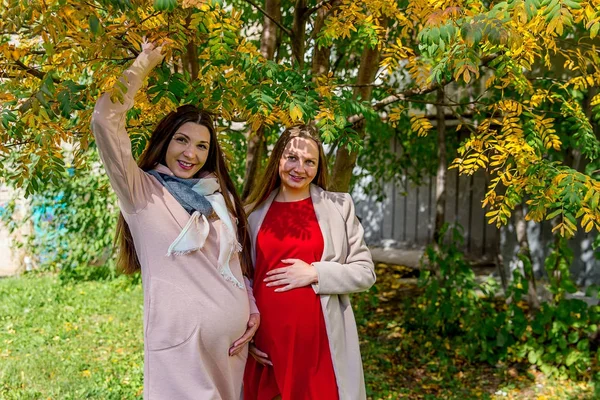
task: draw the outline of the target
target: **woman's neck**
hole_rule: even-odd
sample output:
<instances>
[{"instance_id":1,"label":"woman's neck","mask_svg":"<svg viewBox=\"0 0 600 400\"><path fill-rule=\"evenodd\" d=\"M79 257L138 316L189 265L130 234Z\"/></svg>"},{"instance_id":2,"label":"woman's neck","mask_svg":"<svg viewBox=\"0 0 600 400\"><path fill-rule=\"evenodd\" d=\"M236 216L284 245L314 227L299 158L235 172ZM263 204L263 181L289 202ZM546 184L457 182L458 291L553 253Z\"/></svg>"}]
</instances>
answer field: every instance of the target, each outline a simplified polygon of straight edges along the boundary
<instances>
[{"instance_id":1,"label":"woman's neck","mask_svg":"<svg viewBox=\"0 0 600 400\"><path fill-rule=\"evenodd\" d=\"M302 200L310 197L310 186L300 190L295 190L282 186L281 185L279 192L276 197L275 200L279 202L292 202Z\"/></svg>"}]
</instances>

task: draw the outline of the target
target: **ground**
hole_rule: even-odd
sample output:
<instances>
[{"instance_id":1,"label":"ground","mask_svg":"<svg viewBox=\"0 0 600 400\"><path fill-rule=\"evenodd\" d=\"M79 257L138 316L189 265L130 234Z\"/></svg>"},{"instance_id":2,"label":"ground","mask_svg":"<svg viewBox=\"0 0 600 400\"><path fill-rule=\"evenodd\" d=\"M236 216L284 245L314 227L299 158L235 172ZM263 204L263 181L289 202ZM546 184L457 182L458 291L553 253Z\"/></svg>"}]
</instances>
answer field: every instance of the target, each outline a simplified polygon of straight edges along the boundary
<instances>
[{"instance_id":1,"label":"ground","mask_svg":"<svg viewBox=\"0 0 600 400\"><path fill-rule=\"evenodd\" d=\"M24 276L0 279L0 399L126 399L141 398L143 366L142 323L142 291L139 282L123 277L105 282L61 283L56 275L28 274ZM548 380L540 372L523 365L504 365L470 364L459 357L438 357L427 337L419 337L404 329L403 321L406 317L406 305L416 293L414 270L400 266L377 264L378 283L370 292L353 297L361 342L369 399L592 399L592 385L586 382Z\"/></svg>"},{"instance_id":2,"label":"ground","mask_svg":"<svg viewBox=\"0 0 600 400\"><path fill-rule=\"evenodd\" d=\"M369 396L373 399L536 399L593 399L593 385L589 382L547 379L541 372L526 365L506 365L472 364L454 353L448 342L443 352L433 348L427 337L420 336L404 329L409 304L418 294L416 275L418 271L404 266L378 263L376 269L378 278L376 287L368 293L355 296L354 303L361 341L362 353ZM440 358L440 353L446 354Z\"/></svg>"}]
</instances>

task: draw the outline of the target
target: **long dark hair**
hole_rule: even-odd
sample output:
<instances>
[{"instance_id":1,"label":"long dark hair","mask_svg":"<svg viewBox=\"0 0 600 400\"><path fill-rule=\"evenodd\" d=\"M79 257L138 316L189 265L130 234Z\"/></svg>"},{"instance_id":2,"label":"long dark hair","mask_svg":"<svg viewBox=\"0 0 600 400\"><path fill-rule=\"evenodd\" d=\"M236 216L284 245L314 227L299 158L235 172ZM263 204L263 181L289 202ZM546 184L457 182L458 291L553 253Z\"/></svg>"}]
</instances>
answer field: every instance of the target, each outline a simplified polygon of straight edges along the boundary
<instances>
[{"instance_id":1,"label":"long dark hair","mask_svg":"<svg viewBox=\"0 0 600 400\"><path fill-rule=\"evenodd\" d=\"M227 170L224 156L217 139L217 135L211 115L191 105L184 105L169 114L160 121L151 136L148 144L137 163L140 168L145 171L151 170L159 163L165 164L165 158L168 146L173 136L182 125L188 122L192 122L204 126L209 130L210 136L209 150L206 162L196 176L206 172L215 174L218 179L223 196L229 211L237 220L237 238L242 247L240 258L243 275L251 277L253 272L250 254L250 241L246 215L243 209L242 203ZM115 244L118 249L117 268L124 273L129 274L139 271L141 267L136 253L132 236L129 228L122 214L120 214L117 225Z\"/></svg>"},{"instance_id":2,"label":"long dark hair","mask_svg":"<svg viewBox=\"0 0 600 400\"><path fill-rule=\"evenodd\" d=\"M298 125L286 129L281 135L277 141L270 156L268 163L260 183L253 188L245 203L249 205L248 214L258 208L268 198L272 191L281 186L281 179L279 175L279 166L280 160L287 145L293 138L299 137L313 140L318 145L319 153L318 168L315 177L312 182L321 187L322 189L327 190L328 174L327 162L324 150L317 129L311 125Z\"/></svg>"}]
</instances>

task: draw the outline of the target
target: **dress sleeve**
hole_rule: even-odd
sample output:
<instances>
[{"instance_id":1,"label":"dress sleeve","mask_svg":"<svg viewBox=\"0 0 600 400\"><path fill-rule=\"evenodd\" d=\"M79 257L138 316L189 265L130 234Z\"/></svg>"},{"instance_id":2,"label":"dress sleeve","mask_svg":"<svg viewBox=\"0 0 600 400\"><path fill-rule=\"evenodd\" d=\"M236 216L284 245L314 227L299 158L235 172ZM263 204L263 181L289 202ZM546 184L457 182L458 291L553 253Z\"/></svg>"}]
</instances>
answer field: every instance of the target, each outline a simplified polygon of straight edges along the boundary
<instances>
[{"instance_id":1,"label":"dress sleeve","mask_svg":"<svg viewBox=\"0 0 600 400\"><path fill-rule=\"evenodd\" d=\"M120 82L115 90L123 89L123 103L112 101L110 93L104 93L96 103L92 117L91 126L101 158L112 186L118 196L122 209L127 212L133 213L143 208L147 201L143 191L144 172L137 165L132 154L130 139L125 129L127 111L132 108L135 96L142 85L145 78L149 73L163 58L159 48L152 50L146 49L139 55L129 69L127 69L119 80Z\"/></svg>"},{"instance_id":2,"label":"dress sleeve","mask_svg":"<svg viewBox=\"0 0 600 400\"><path fill-rule=\"evenodd\" d=\"M250 314L255 314L259 313L259 312L253 292L252 282L246 277L244 275L244 279L248 297L250 310Z\"/></svg>"},{"instance_id":3,"label":"dress sleeve","mask_svg":"<svg viewBox=\"0 0 600 400\"><path fill-rule=\"evenodd\" d=\"M370 252L364 240L364 230L356 215L353 201L350 195L346 194L346 201L344 201L342 213L345 221L345 225L348 243L348 254L344 263L323 261L311 263L317 271L318 277L318 283L312 285L317 294L346 294L364 291L368 289L375 283L376 277L374 270L374 266Z\"/></svg>"}]
</instances>

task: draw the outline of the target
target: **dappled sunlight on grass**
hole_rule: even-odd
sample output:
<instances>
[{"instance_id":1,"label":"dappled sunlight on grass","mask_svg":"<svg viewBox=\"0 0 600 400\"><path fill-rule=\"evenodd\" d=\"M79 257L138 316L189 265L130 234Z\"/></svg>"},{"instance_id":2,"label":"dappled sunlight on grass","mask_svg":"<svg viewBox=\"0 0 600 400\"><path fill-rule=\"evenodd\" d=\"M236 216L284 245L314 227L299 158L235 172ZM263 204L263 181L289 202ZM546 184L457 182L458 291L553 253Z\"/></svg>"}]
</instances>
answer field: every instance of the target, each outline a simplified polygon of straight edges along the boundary
<instances>
[{"instance_id":1,"label":"dappled sunlight on grass","mask_svg":"<svg viewBox=\"0 0 600 400\"><path fill-rule=\"evenodd\" d=\"M416 274L413 269L395 265L378 264L376 268L378 279L376 286L366 293L354 295L353 300L357 320L369 397L373 399L588 399L594 398L592 385L587 382L563 381L548 379L538 371L523 365L471 363L461 356L457 348L458 338L433 338L416 331L410 331L415 319L410 313L410 305L422 291L417 286ZM433 343L442 343L437 348Z\"/></svg>"},{"instance_id":2,"label":"dappled sunlight on grass","mask_svg":"<svg viewBox=\"0 0 600 400\"><path fill-rule=\"evenodd\" d=\"M107 282L61 283L55 276L32 276L0 280L0 399L128 399L141 398L143 373L142 311L142 287L123 277ZM378 284L367 293L353 296L360 338L369 398L374 399L593 399L592 385L587 382L549 380L540 372L525 365L470 363L458 353L457 338L435 338L410 330L411 322L410 305L420 292L416 285L417 272L411 268L378 264Z\"/></svg>"},{"instance_id":3,"label":"dappled sunlight on grass","mask_svg":"<svg viewBox=\"0 0 600 400\"><path fill-rule=\"evenodd\" d=\"M140 285L132 285L126 277L108 282L86 282L61 285L58 278L51 276L0 279L0 395L1 399L32 399L135 398L141 396L143 368L142 323L142 293Z\"/></svg>"}]
</instances>

